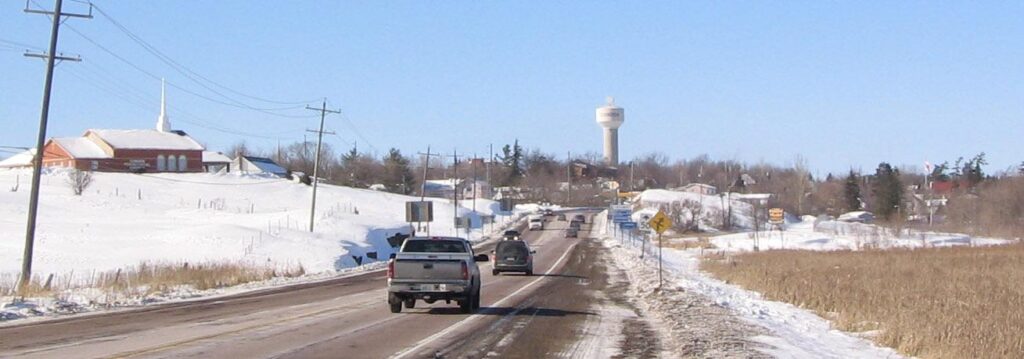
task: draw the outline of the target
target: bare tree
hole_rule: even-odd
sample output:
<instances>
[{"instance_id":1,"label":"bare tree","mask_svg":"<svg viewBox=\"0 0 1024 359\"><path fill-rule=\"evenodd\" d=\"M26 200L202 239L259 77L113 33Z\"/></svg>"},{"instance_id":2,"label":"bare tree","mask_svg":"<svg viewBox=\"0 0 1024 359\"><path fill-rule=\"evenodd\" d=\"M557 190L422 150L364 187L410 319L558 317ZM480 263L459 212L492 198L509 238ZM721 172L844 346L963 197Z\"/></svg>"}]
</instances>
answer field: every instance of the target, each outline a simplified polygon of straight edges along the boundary
<instances>
[{"instance_id":1,"label":"bare tree","mask_svg":"<svg viewBox=\"0 0 1024 359\"><path fill-rule=\"evenodd\" d=\"M74 195L80 195L91 185L92 181L92 173L88 171L83 171L76 169L72 169L68 174L67 182L73 191Z\"/></svg>"}]
</instances>

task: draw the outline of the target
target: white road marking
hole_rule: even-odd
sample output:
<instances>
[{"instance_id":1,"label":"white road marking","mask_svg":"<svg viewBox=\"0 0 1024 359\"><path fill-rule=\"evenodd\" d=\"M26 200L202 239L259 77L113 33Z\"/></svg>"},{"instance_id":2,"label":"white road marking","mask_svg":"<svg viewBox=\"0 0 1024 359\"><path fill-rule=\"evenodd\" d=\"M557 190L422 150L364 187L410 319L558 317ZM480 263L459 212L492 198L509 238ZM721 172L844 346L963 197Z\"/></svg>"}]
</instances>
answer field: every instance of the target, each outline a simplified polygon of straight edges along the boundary
<instances>
[{"instance_id":1,"label":"white road marking","mask_svg":"<svg viewBox=\"0 0 1024 359\"><path fill-rule=\"evenodd\" d=\"M437 333L418 342L414 346L401 351L390 357L396 359L404 358L419 351L424 347L441 338L444 337L472 321L482 318L484 314L474 314L462 320ZM489 306L499 307L504 303L542 280L547 279L547 275L551 274L567 257L572 252L577 244L573 244L566 251L542 276L534 280Z\"/></svg>"}]
</instances>

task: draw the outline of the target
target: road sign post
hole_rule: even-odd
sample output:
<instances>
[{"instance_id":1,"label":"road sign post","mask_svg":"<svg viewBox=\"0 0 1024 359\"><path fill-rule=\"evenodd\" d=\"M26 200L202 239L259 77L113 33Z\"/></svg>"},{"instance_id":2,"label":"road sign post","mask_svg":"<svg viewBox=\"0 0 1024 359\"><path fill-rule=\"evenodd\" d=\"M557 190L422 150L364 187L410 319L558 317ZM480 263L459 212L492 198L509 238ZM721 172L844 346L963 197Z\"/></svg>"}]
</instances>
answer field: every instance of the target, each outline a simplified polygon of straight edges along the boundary
<instances>
[{"instance_id":1,"label":"road sign post","mask_svg":"<svg viewBox=\"0 0 1024 359\"><path fill-rule=\"evenodd\" d=\"M785 249L784 234L783 235L784 216L785 212L783 208L771 208L768 210L769 218L769 222L772 228L777 228L780 233L780 239L782 244L782 248ZM770 235L770 228L769 233Z\"/></svg>"},{"instance_id":2,"label":"road sign post","mask_svg":"<svg viewBox=\"0 0 1024 359\"><path fill-rule=\"evenodd\" d=\"M670 228L672 225L671 219L659 210L657 214L648 222L653 230L658 233L659 248L658 252L659 268L658 270L659 274L659 289L662 287L663 283L662 246L663 248L662 237L663 232Z\"/></svg>"}]
</instances>

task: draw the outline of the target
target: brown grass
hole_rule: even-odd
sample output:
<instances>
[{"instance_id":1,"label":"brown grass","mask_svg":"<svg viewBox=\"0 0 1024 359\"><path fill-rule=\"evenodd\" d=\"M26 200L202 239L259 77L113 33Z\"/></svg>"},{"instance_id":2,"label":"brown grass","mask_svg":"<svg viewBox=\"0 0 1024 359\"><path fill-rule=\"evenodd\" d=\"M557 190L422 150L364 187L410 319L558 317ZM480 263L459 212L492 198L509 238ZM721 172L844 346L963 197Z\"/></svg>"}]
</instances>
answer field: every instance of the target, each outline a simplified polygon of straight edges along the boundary
<instances>
[{"instance_id":1,"label":"brown grass","mask_svg":"<svg viewBox=\"0 0 1024 359\"><path fill-rule=\"evenodd\" d=\"M787 302L816 311L821 316L832 320L839 329L856 332L880 329L874 338L879 344L894 348L905 354L928 358L1024 358L1024 244L975 248L966 247L948 248L822 252L792 251L773 251L746 254L723 260L706 260L702 267L719 278L761 293L768 299Z\"/></svg>"},{"instance_id":2,"label":"brown grass","mask_svg":"<svg viewBox=\"0 0 1024 359\"><path fill-rule=\"evenodd\" d=\"M708 249L714 249L716 248L710 241L709 237L700 237L696 238L664 238L664 248L685 249L697 248Z\"/></svg>"},{"instance_id":3,"label":"brown grass","mask_svg":"<svg viewBox=\"0 0 1024 359\"><path fill-rule=\"evenodd\" d=\"M25 297L49 296L61 291L78 288L97 288L113 292L137 295L145 295L165 291L178 286L190 286L197 290L204 290L227 287L279 277L295 277L305 274L304 268L300 265L282 268L272 266L262 267L239 262L175 263L155 263L143 262L136 266L107 272L88 274L84 278L71 273L54 277L49 288L44 287L47 279L36 274L27 289L17 295ZM17 276L3 275L0 279L0 295L10 295L16 293Z\"/></svg>"}]
</instances>

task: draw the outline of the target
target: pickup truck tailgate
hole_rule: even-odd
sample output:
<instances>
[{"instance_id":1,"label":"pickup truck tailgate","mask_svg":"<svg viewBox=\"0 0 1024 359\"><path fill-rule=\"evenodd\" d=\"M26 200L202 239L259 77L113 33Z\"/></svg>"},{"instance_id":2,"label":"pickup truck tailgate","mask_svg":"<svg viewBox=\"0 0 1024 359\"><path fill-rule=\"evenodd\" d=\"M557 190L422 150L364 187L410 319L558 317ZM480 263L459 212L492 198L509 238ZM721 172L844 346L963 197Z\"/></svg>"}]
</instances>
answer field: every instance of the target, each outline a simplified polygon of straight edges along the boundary
<instances>
[{"instance_id":1,"label":"pickup truck tailgate","mask_svg":"<svg viewBox=\"0 0 1024 359\"><path fill-rule=\"evenodd\" d=\"M407 255L396 258L394 265L395 280L399 281L414 280L438 281L463 280L463 275L462 264L466 256L438 255L433 254L429 255Z\"/></svg>"}]
</instances>

